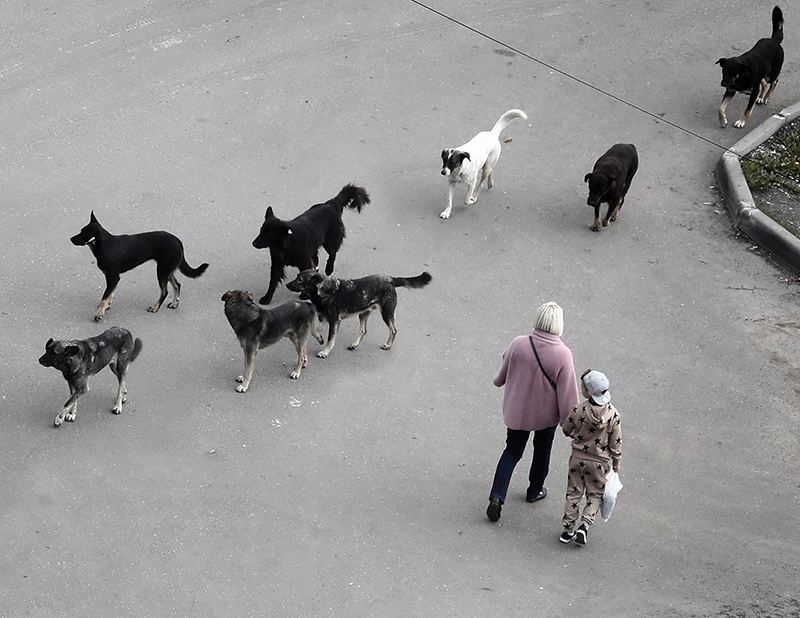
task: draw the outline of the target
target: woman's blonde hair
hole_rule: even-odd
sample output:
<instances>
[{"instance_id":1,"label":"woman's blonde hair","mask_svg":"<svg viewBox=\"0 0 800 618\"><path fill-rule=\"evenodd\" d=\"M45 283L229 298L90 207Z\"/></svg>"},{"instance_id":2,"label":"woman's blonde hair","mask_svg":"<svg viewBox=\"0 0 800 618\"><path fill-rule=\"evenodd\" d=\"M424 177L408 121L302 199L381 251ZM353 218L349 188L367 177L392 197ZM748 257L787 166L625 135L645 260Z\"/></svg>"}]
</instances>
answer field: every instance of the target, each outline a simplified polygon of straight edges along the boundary
<instances>
[{"instance_id":1,"label":"woman's blonde hair","mask_svg":"<svg viewBox=\"0 0 800 618\"><path fill-rule=\"evenodd\" d=\"M534 320L534 329L544 331L561 337L564 325L563 320L563 310L556 302L549 302L542 305L537 309Z\"/></svg>"}]
</instances>

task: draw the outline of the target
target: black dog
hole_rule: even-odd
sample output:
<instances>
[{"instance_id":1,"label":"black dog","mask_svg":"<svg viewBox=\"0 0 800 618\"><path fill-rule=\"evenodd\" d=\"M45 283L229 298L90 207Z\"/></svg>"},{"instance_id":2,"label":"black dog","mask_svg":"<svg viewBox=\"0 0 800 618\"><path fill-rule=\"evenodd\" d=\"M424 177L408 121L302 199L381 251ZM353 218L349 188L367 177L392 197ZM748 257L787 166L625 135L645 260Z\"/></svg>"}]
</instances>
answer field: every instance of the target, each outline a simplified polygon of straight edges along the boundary
<instances>
[{"instance_id":1,"label":"black dog","mask_svg":"<svg viewBox=\"0 0 800 618\"><path fill-rule=\"evenodd\" d=\"M316 307L318 312L330 324L327 346L316 355L321 358L326 357L333 349L339 325L343 319L358 314L360 322L360 331L356 339L347 348L352 350L357 347L367 331L367 320L372 310L379 308L383 319L389 330L388 341L380 347L385 350L391 349L396 335L395 314L397 303L396 287L422 288L432 280L431 274L424 272L418 276L409 278L372 275L352 280L348 280L325 277L315 270L309 269L299 273L295 280L287 283L287 288L292 291L301 293L301 298L309 298Z\"/></svg>"},{"instance_id":2,"label":"black dog","mask_svg":"<svg viewBox=\"0 0 800 618\"><path fill-rule=\"evenodd\" d=\"M55 418L54 425L58 428L64 421L73 422L76 416L77 400L88 391L88 378L108 365L118 380L118 393L112 412L120 415L127 393L125 378L128 365L136 359L142 348L142 342L139 338L134 339L128 330L115 326L95 337L84 340L54 341L51 337L46 344L45 354L39 359L39 363L46 367L53 367L61 372L68 383L71 395L60 412Z\"/></svg>"},{"instance_id":3,"label":"black dog","mask_svg":"<svg viewBox=\"0 0 800 618\"><path fill-rule=\"evenodd\" d=\"M586 174L583 181L589 183L589 193L587 204L593 207L595 215L591 230L600 231L600 207L603 202L608 203L608 209L602 223L604 227L608 225L609 221L616 221L631 182L638 169L638 155L634 144L616 144L596 161L592 173Z\"/></svg>"},{"instance_id":4,"label":"black dog","mask_svg":"<svg viewBox=\"0 0 800 618\"><path fill-rule=\"evenodd\" d=\"M318 252L320 245L327 251L328 257L325 272L329 275L333 272L335 258L345 236L345 229L342 219L343 208L349 207L360 213L363 206L370 203L370 197L365 189L348 183L336 197L322 204L316 204L300 215L289 221L283 221L274 215L272 207L268 208L259 233L252 244L257 249L269 248L271 260L270 282L266 293L260 300L260 304L269 304L279 283L285 278L285 266L293 266L303 270L317 267L319 262Z\"/></svg>"},{"instance_id":5,"label":"black dog","mask_svg":"<svg viewBox=\"0 0 800 618\"><path fill-rule=\"evenodd\" d=\"M102 227L92 211L89 223L76 235L69 240L76 246L88 245L97 260L97 266L106 276L106 288L94 318L97 322L102 319L106 310L111 306L115 290L120 280L120 274L128 271L151 259L156 261L160 295L156 303L147 310L151 312L157 312L168 294L167 286L168 282L173 286L173 301L168 304L168 308L178 308L181 286L175 276L175 271L179 269L185 275L192 278L200 277L208 267L207 262L195 269L189 266L185 260L182 242L175 236L165 231L157 231L128 235L112 235Z\"/></svg>"},{"instance_id":6,"label":"black dog","mask_svg":"<svg viewBox=\"0 0 800 618\"><path fill-rule=\"evenodd\" d=\"M776 6L772 12L772 33L770 38L760 39L753 48L740 56L728 58L720 58L716 63L722 67L722 79L721 84L726 90L718 112L719 121L722 128L726 128L727 122L725 111L727 106L737 91L751 95L748 104L741 118L733 124L737 128L744 127L753 109L755 104L766 104L770 99L776 87L784 59L784 51L781 45L783 38L783 17L781 9Z\"/></svg>"},{"instance_id":7,"label":"black dog","mask_svg":"<svg viewBox=\"0 0 800 618\"><path fill-rule=\"evenodd\" d=\"M251 381L258 350L275 343L284 337L289 338L295 346L298 358L290 377L294 379L299 377L302 369L307 363L307 340L312 334L321 345L324 341L319 331L319 323L316 309L311 303L296 300L288 301L272 309L263 309L254 303L252 295L247 291L235 290L226 292L222 297L225 307L225 314L239 341L244 353L244 373L236 379L241 384L235 389L241 393L246 392Z\"/></svg>"}]
</instances>

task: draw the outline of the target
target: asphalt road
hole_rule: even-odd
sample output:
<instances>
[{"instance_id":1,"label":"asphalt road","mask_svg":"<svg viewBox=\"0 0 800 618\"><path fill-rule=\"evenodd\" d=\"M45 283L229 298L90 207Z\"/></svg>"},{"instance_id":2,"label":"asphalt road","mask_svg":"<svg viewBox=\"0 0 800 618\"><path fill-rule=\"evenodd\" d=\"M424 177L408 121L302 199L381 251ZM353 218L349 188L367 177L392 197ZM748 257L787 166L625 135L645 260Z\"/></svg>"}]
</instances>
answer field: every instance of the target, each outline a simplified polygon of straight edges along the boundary
<instances>
[{"instance_id":1,"label":"asphalt road","mask_svg":"<svg viewBox=\"0 0 800 618\"><path fill-rule=\"evenodd\" d=\"M800 361L798 291L785 273L734 231L714 186L713 170L720 153L748 131L718 128L719 57L738 54L770 32L770 3L728 2L432 2L432 6L475 29L467 29L412 2L222 2L30 3L13 0L4 6L0 47L0 185L3 189L0 413L0 616L568 616L602 612L625 616L800 616L798 434ZM557 437L545 501L525 504L525 473L518 471L498 525L485 520L489 486L504 441L500 391L490 383L510 339L529 331L535 307L548 299L561 303L578 373L590 366L607 373L624 428L623 488L611 521L594 525L586 548L558 544L569 446ZM329 359L311 358L299 381L288 379L294 349L287 340L261 352L248 394L234 392L243 357L219 301L226 289L266 289L270 256L251 247L268 205L287 218L335 195L347 181L364 185L373 198L362 214L345 213L347 233L336 276L433 274L433 284L422 290L400 290L396 346L384 353L385 329L376 315L359 349L345 349L358 321L348 320ZM89 250L68 243L93 211L112 234L165 229L183 238L189 263L211 262L203 278L183 281L181 306L152 315L144 311L158 295L152 265L126 274L103 324L91 321L104 286ZM68 392L61 375L36 363L48 338L86 338L114 324L129 328L146 346L128 374L129 400L121 416L110 414L116 382L108 370L93 378L73 424L51 425ZM438 153L490 127L505 110L520 107L531 119L509 125L494 188L467 208L461 187L451 220L439 220L447 196ZM582 176L614 142L635 142L642 162L618 221L594 234ZM785 5L787 63L769 109L756 109L751 125L796 101L798 15ZM728 116L740 114L745 98L735 98ZM274 303L293 297L281 286Z\"/></svg>"}]
</instances>

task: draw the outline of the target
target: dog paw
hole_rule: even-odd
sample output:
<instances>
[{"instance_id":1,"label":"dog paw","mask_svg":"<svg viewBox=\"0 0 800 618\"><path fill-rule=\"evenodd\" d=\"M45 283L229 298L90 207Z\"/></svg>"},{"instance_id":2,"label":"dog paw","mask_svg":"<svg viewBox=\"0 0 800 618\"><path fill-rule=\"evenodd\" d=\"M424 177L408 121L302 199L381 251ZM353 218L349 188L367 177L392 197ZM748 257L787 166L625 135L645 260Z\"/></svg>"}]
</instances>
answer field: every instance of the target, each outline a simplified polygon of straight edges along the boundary
<instances>
[{"instance_id":1,"label":"dog paw","mask_svg":"<svg viewBox=\"0 0 800 618\"><path fill-rule=\"evenodd\" d=\"M599 232L600 230L600 228L596 226L592 225L591 227L590 225L590 230L594 232Z\"/></svg>"},{"instance_id":2,"label":"dog paw","mask_svg":"<svg viewBox=\"0 0 800 618\"><path fill-rule=\"evenodd\" d=\"M388 344L383 344L379 347L383 350L390 350L392 346Z\"/></svg>"},{"instance_id":3,"label":"dog paw","mask_svg":"<svg viewBox=\"0 0 800 618\"><path fill-rule=\"evenodd\" d=\"M734 125L735 128L743 128L745 125L746 123L747 122L741 119L735 122Z\"/></svg>"},{"instance_id":4,"label":"dog paw","mask_svg":"<svg viewBox=\"0 0 800 618\"><path fill-rule=\"evenodd\" d=\"M265 295L259 300L259 304L263 305L267 305L271 302L271 297L267 295Z\"/></svg>"},{"instance_id":5,"label":"dog paw","mask_svg":"<svg viewBox=\"0 0 800 618\"><path fill-rule=\"evenodd\" d=\"M118 406L114 406L111 411L112 411L113 414L117 415L121 414L122 410L122 406L116 407Z\"/></svg>"},{"instance_id":6,"label":"dog paw","mask_svg":"<svg viewBox=\"0 0 800 618\"><path fill-rule=\"evenodd\" d=\"M441 213L440 214L440 218L443 219L449 219L450 217L450 211L448 210L446 210Z\"/></svg>"},{"instance_id":7,"label":"dog paw","mask_svg":"<svg viewBox=\"0 0 800 618\"><path fill-rule=\"evenodd\" d=\"M236 382L241 383L244 381L244 377L245 376L241 375L236 378Z\"/></svg>"},{"instance_id":8,"label":"dog paw","mask_svg":"<svg viewBox=\"0 0 800 618\"><path fill-rule=\"evenodd\" d=\"M246 393L248 387L242 384L240 384L240 385L236 387L236 392L239 393Z\"/></svg>"},{"instance_id":9,"label":"dog paw","mask_svg":"<svg viewBox=\"0 0 800 618\"><path fill-rule=\"evenodd\" d=\"M104 315L99 313L94 316L94 321L98 322L102 320L104 316Z\"/></svg>"},{"instance_id":10,"label":"dog paw","mask_svg":"<svg viewBox=\"0 0 800 618\"><path fill-rule=\"evenodd\" d=\"M298 370L297 372L293 371L292 372L290 375L290 378L293 379L298 379L300 375L300 373Z\"/></svg>"},{"instance_id":11,"label":"dog paw","mask_svg":"<svg viewBox=\"0 0 800 618\"><path fill-rule=\"evenodd\" d=\"M329 352L324 350L321 350L315 355L319 358L325 358L328 356Z\"/></svg>"},{"instance_id":12,"label":"dog paw","mask_svg":"<svg viewBox=\"0 0 800 618\"><path fill-rule=\"evenodd\" d=\"M64 416L64 420L67 422L74 422L74 421L76 417L76 413L72 412L74 413L68 413Z\"/></svg>"},{"instance_id":13,"label":"dog paw","mask_svg":"<svg viewBox=\"0 0 800 618\"><path fill-rule=\"evenodd\" d=\"M172 309L176 309L178 307L179 303L179 301L173 301L168 304L168 308Z\"/></svg>"},{"instance_id":14,"label":"dog paw","mask_svg":"<svg viewBox=\"0 0 800 618\"><path fill-rule=\"evenodd\" d=\"M469 199L465 200L465 204L469 205L474 204L477 200L477 198L467 198Z\"/></svg>"},{"instance_id":15,"label":"dog paw","mask_svg":"<svg viewBox=\"0 0 800 618\"><path fill-rule=\"evenodd\" d=\"M158 312L160 307L156 306L150 306L152 307L148 307L147 311L151 313L155 313Z\"/></svg>"},{"instance_id":16,"label":"dog paw","mask_svg":"<svg viewBox=\"0 0 800 618\"><path fill-rule=\"evenodd\" d=\"M54 422L54 426L57 427L61 426L63 422L64 418L60 416L62 415L59 415L55 417Z\"/></svg>"}]
</instances>

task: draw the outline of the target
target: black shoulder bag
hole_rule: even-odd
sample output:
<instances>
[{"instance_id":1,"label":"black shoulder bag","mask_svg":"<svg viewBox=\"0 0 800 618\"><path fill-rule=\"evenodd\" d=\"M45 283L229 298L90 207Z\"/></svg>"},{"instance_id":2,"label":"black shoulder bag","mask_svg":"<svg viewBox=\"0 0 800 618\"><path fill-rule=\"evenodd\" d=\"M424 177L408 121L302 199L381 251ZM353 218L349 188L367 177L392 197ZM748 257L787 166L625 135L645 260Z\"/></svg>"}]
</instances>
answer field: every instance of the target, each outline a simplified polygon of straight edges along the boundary
<instances>
[{"instance_id":1,"label":"black shoulder bag","mask_svg":"<svg viewBox=\"0 0 800 618\"><path fill-rule=\"evenodd\" d=\"M532 336L529 335L529 340L535 355L538 363L544 375L554 389L556 389L556 384L549 376L545 370L540 360L533 341Z\"/></svg>"}]
</instances>

